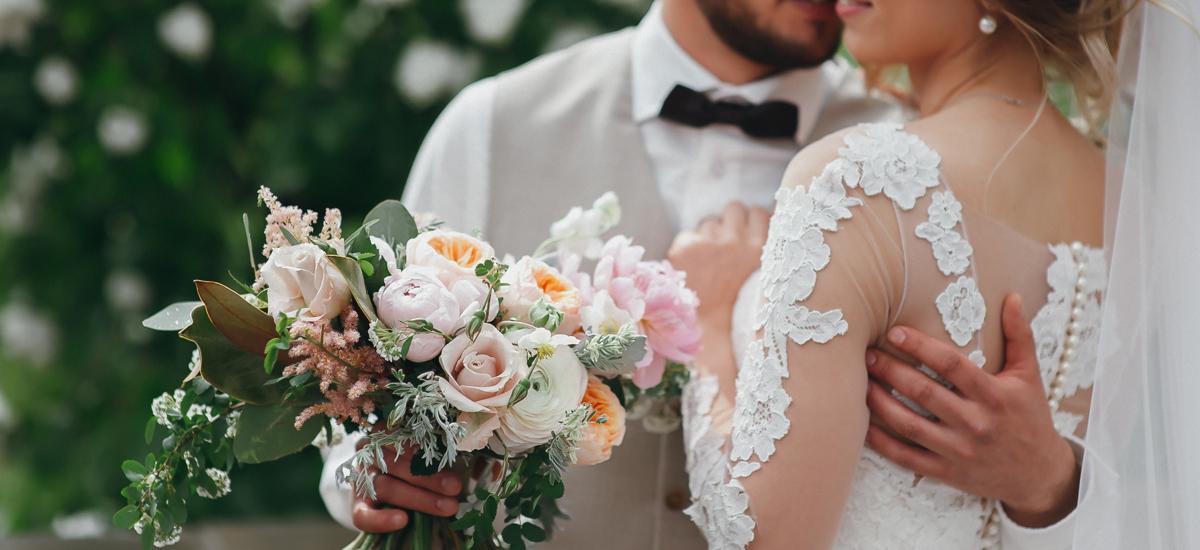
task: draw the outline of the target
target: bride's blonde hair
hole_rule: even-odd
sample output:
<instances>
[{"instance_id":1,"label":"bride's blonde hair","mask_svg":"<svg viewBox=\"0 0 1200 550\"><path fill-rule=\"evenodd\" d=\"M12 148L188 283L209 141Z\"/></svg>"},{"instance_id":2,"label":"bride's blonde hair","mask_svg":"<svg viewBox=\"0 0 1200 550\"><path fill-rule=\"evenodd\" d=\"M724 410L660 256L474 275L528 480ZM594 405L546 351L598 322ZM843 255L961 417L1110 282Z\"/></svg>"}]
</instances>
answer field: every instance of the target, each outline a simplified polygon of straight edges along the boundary
<instances>
[{"instance_id":1,"label":"bride's blonde hair","mask_svg":"<svg viewBox=\"0 0 1200 550\"><path fill-rule=\"evenodd\" d=\"M990 5L1027 38L1037 53L1050 81L1059 81L1069 84L1074 97L1074 109L1086 122L1089 133L1098 138L1109 109L1117 82L1116 53L1124 18L1138 2L1134 0L985 0L985 6Z\"/></svg>"}]
</instances>

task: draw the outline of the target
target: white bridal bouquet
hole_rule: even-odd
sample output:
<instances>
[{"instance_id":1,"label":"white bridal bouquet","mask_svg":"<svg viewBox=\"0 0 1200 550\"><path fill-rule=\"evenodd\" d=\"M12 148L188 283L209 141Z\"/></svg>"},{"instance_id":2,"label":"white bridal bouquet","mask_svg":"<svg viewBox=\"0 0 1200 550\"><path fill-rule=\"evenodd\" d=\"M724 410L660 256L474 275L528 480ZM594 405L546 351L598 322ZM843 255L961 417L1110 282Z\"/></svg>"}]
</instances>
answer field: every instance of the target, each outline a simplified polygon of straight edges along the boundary
<instances>
[{"instance_id":1,"label":"white bridal bouquet","mask_svg":"<svg viewBox=\"0 0 1200 550\"><path fill-rule=\"evenodd\" d=\"M603 463L623 440L628 411L642 413L648 426L670 430L678 423L678 397L699 344L695 296L668 262L643 260L644 251L625 237L600 238L620 221L620 205L610 192L588 209L576 208L551 228L551 237L531 255L503 261L486 240L429 223L421 227L398 201L385 201L367 214L361 227L344 237L339 210L326 210L319 232L317 213L283 205L264 187L258 198L267 209L263 263L257 263L251 246L252 284L195 281L199 302L176 303L145 321L147 328L174 331L196 346L188 374L179 388L154 399L146 429L147 444L159 437L161 450L121 465L130 483L122 492L129 504L114 514L115 525L140 532L144 546L164 546L179 540L190 498L218 498L230 492L229 470L237 465L269 462L359 429L365 434L362 448L339 468L339 477L363 496L374 496L373 474L386 468L384 453L418 448L412 472L423 476L452 468L468 483L457 518L449 519L416 514L405 531L385 535L361 534L346 548L522 548L550 537L565 488L561 476L571 464L592 465Z\"/></svg>"}]
</instances>

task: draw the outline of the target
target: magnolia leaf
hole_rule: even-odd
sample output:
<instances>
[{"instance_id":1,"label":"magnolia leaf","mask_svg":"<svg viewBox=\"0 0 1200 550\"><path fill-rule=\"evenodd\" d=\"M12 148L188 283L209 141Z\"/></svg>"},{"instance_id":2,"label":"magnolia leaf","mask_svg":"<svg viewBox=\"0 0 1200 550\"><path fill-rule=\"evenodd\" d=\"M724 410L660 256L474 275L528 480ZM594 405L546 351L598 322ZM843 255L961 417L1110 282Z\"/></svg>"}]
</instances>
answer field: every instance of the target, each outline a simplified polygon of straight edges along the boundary
<instances>
[{"instance_id":1,"label":"magnolia leaf","mask_svg":"<svg viewBox=\"0 0 1200 550\"><path fill-rule=\"evenodd\" d=\"M349 284L352 296L355 302L370 322L376 322L378 318L375 312L371 298L367 290L361 267L356 259L344 256L329 255L328 257L334 265L345 278Z\"/></svg>"},{"instance_id":2,"label":"magnolia leaf","mask_svg":"<svg viewBox=\"0 0 1200 550\"><path fill-rule=\"evenodd\" d=\"M186 328L192 323L192 311L203 304L199 300L173 303L143 321L143 326L151 330L177 332Z\"/></svg>"},{"instance_id":3,"label":"magnolia leaf","mask_svg":"<svg viewBox=\"0 0 1200 550\"><path fill-rule=\"evenodd\" d=\"M270 376L263 370L263 346L254 353L249 353L237 347L215 327L204 308L195 308L192 324L180 333L181 338L193 342L200 351L200 372L204 379L213 386L238 399L254 404L268 404L277 402L282 398L284 389L280 387L267 385Z\"/></svg>"},{"instance_id":4,"label":"magnolia leaf","mask_svg":"<svg viewBox=\"0 0 1200 550\"><path fill-rule=\"evenodd\" d=\"M410 239L417 236L419 230L413 217L400 201L390 199L382 202L369 211L364 219L364 225L371 224L366 231L368 235L380 238L394 247L401 247Z\"/></svg>"},{"instance_id":5,"label":"magnolia leaf","mask_svg":"<svg viewBox=\"0 0 1200 550\"><path fill-rule=\"evenodd\" d=\"M236 433L233 443L234 454L240 462L254 464L272 461L296 453L310 444L320 432L324 422L308 420L298 431L294 425L296 416L312 402L306 400L298 402L289 402L266 406L250 405L244 407L237 421Z\"/></svg>"},{"instance_id":6,"label":"magnolia leaf","mask_svg":"<svg viewBox=\"0 0 1200 550\"><path fill-rule=\"evenodd\" d=\"M204 305L212 324L237 348L260 357L265 353L266 344L277 336L276 325L271 317L246 301L242 296L231 289L217 282L197 280L195 284L198 294Z\"/></svg>"}]
</instances>

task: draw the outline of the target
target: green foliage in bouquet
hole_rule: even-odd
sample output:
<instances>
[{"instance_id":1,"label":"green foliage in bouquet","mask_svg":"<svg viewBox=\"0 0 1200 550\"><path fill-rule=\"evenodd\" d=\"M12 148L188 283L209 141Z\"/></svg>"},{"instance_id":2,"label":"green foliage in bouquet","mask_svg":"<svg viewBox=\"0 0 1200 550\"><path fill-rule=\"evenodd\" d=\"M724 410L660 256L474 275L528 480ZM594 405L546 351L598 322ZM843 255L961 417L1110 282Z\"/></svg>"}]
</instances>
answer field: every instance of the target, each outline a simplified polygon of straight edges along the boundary
<instances>
[{"instance_id":1,"label":"green foliage in bouquet","mask_svg":"<svg viewBox=\"0 0 1200 550\"><path fill-rule=\"evenodd\" d=\"M576 39L635 23L647 3L636 0L535 0L521 3L510 30L496 34L475 9L507 2L328 0L295 3L278 0L150 1L42 0L6 4L0 10L0 225L0 409L0 536L48 527L55 518L96 511L105 516L120 507L121 472L94 466L117 463L132 449L161 454L161 449L142 442L143 405L178 380L188 352L164 339L150 339L139 323L150 305L188 298L192 278L226 280L225 267L244 263L243 198L264 182L305 203L337 202L360 213L383 198L399 195L420 141L450 96L470 80L499 72ZM232 470L232 482L242 488L217 504L192 501L191 520L325 513L311 481L320 463L315 452L303 452L248 475ZM176 49L163 36L179 36L166 22L183 5L197 8L210 37L206 50ZM23 14L9 9L29 3L39 8ZM382 275L359 263L367 280Z\"/></svg>"}]
</instances>

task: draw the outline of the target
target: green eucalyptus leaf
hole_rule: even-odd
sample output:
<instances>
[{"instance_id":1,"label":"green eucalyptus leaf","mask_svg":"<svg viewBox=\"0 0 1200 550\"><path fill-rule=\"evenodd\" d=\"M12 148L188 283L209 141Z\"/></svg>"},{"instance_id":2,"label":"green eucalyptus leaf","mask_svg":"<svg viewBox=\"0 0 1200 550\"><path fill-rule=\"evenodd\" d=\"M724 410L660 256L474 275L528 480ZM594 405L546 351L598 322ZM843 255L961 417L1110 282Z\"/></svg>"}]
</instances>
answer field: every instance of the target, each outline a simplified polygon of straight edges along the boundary
<instances>
[{"instance_id":1,"label":"green eucalyptus leaf","mask_svg":"<svg viewBox=\"0 0 1200 550\"><path fill-rule=\"evenodd\" d=\"M298 430L294 427L295 417L311 403L308 399L298 402L287 402L274 405L249 405L243 408L237 422L236 435L233 442L233 451L240 462L254 464L272 461L296 453L310 444L321 430L323 422L310 420Z\"/></svg>"},{"instance_id":2,"label":"green eucalyptus leaf","mask_svg":"<svg viewBox=\"0 0 1200 550\"><path fill-rule=\"evenodd\" d=\"M357 260L349 257L332 255L328 257L343 276L349 284L352 296L356 304L370 322L376 322L378 318L374 310L373 302L367 289L362 269Z\"/></svg>"},{"instance_id":3,"label":"green eucalyptus leaf","mask_svg":"<svg viewBox=\"0 0 1200 550\"><path fill-rule=\"evenodd\" d=\"M364 219L364 225L371 224L367 229L367 234L381 239L394 247L403 247L409 240L417 235L419 230L413 217L400 201L390 199L382 202L368 212Z\"/></svg>"},{"instance_id":4,"label":"green eucalyptus leaf","mask_svg":"<svg viewBox=\"0 0 1200 550\"><path fill-rule=\"evenodd\" d=\"M145 466L144 466L136 460L128 459L121 464L121 468L124 474L129 481L134 482L140 481L146 476L148 472Z\"/></svg>"},{"instance_id":5,"label":"green eucalyptus leaf","mask_svg":"<svg viewBox=\"0 0 1200 550\"><path fill-rule=\"evenodd\" d=\"M127 505L119 510L113 515L112 522L115 527L126 530L131 530L140 518L140 512L136 506L132 505Z\"/></svg>"}]
</instances>

